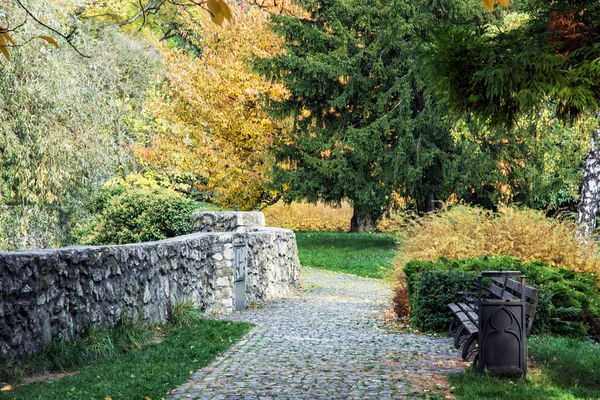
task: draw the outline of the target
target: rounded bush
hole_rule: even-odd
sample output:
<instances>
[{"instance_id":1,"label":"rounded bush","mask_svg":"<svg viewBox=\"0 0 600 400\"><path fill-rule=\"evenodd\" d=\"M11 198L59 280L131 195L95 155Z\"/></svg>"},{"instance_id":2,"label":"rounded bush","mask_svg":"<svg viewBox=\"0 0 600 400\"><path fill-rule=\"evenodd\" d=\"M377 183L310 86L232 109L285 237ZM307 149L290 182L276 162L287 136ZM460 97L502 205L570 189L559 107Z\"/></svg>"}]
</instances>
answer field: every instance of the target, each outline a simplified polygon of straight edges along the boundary
<instances>
[{"instance_id":1,"label":"rounded bush","mask_svg":"<svg viewBox=\"0 0 600 400\"><path fill-rule=\"evenodd\" d=\"M95 213L94 217L85 224L78 227L76 235L80 244L99 245L133 243L157 240L190 233L191 223L191 213L196 207L195 202L187 199L173 190L154 184L133 184L127 181L121 180L116 182L111 180L104 186L94 205Z\"/></svg>"}]
</instances>

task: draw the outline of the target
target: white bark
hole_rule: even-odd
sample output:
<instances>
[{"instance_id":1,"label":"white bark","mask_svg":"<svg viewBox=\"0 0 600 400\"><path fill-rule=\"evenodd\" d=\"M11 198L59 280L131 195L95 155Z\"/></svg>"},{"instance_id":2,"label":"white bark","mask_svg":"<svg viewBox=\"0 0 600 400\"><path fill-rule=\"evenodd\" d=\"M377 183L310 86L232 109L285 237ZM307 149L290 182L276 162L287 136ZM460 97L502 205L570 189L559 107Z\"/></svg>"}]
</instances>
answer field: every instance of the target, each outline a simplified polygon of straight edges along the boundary
<instances>
[{"instance_id":1,"label":"white bark","mask_svg":"<svg viewBox=\"0 0 600 400\"><path fill-rule=\"evenodd\" d=\"M593 233L596 227L596 218L598 210L598 205L600 198L600 125L594 131L592 135L590 148L585 165L583 182L580 197L580 202L578 208L578 217L577 221L578 227L578 234L583 237L588 237ZM600 117L599 112L596 117Z\"/></svg>"}]
</instances>

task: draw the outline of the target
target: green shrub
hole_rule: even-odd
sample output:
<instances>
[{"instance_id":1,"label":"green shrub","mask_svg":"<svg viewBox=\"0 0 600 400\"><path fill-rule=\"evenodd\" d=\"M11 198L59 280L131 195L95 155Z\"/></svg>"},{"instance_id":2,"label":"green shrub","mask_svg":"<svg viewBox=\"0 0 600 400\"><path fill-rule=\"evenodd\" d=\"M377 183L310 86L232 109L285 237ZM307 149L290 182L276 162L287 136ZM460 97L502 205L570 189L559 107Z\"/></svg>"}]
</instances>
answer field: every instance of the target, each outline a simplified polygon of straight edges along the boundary
<instances>
[{"instance_id":1,"label":"green shrub","mask_svg":"<svg viewBox=\"0 0 600 400\"><path fill-rule=\"evenodd\" d=\"M75 235L79 243L96 245L134 243L157 240L189 233L191 226L191 213L196 207L196 203L187 199L173 190L164 187L155 182L141 178L129 178L125 180L108 181L103 187L92 207L95 213L93 219L75 229Z\"/></svg>"},{"instance_id":2,"label":"green shrub","mask_svg":"<svg viewBox=\"0 0 600 400\"><path fill-rule=\"evenodd\" d=\"M426 331L442 331L448 328L449 321L449 311L447 304L453 302L464 301L464 295L460 295L459 292L472 291L477 285L477 274L473 272L466 272L458 270L453 270L449 271L426 271L416 274L412 284L413 288L411 292L410 301L412 321L419 329Z\"/></svg>"},{"instance_id":3,"label":"green shrub","mask_svg":"<svg viewBox=\"0 0 600 400\"><path fill-rule=\"evenodd\" d=\"M404 278L408 287L413 321L418 327L425 330L439 331L444 330L451 318L451 314L446 305L461 298L452 297L452 294L462 290L476 290L475 276L480 272L486 270L518 270L524 273L528 284L540 289L541 293L532 330L538 333L554 333L569 336L580 336L587 335L600 339L600 295L596 286L596 276L589 274L577 274L567 268L551 268L539 261L526 263L522 263L512 257L482 257L475 259L458 259L450 260L441 258L436 261L424 261L414 260L407 263L404 269Z\"/></svg>"}]
</instances>

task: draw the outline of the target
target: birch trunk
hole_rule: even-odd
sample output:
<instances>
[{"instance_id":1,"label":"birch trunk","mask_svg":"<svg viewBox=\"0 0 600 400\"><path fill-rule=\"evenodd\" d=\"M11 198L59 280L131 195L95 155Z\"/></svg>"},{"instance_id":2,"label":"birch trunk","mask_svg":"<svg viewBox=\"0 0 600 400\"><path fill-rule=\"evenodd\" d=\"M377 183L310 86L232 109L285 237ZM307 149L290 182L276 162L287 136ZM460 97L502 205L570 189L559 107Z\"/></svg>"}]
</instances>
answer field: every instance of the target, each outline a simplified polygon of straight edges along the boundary
<instances>
[{"instance_id":1,"label":"birch trunk","mask_svg":"<svg viewBox=\"0 0 600 400\"><path fill-rule=\"evenodd\" d=\"M596 227L596 217L598 208L600 189L600 125L594 131L592 135L590 149L586 161L583 182L580 195L580 202L578 208L578 217L577 221L578 227L578 234L582 237L588 237L593 233ZM596 117L600 117L599 112Z\"/></svg>"}]
</instances>

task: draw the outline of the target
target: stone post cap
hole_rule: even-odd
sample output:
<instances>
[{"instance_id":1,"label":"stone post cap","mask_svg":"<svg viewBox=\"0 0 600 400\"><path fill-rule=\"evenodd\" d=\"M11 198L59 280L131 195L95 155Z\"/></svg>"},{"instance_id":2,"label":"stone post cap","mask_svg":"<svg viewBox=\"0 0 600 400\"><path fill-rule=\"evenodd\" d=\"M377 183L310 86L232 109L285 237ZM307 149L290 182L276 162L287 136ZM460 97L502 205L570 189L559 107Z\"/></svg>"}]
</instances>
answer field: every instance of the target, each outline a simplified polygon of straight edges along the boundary
<instances>
[{"instance_id":1,"label":"stone post cap","mask_svg":"<svg viewBox=\"0 0 600 400\"><path fill-rule=\"evenodd\" d=\"M258 228L265 227L265 218L263 212L225 212L203 211L199 211L192 214L192 230L195 232L243 232L250 228Z\"/></svg>"}]
</instances>

